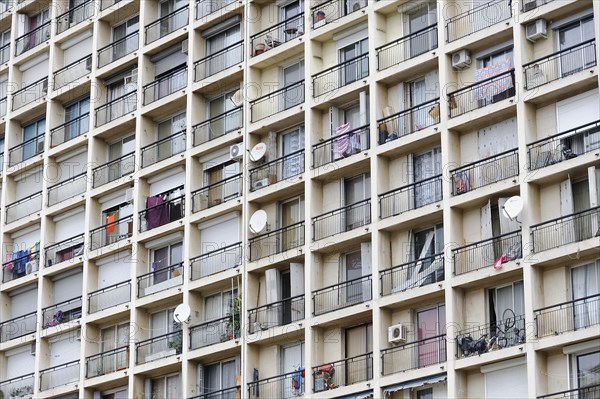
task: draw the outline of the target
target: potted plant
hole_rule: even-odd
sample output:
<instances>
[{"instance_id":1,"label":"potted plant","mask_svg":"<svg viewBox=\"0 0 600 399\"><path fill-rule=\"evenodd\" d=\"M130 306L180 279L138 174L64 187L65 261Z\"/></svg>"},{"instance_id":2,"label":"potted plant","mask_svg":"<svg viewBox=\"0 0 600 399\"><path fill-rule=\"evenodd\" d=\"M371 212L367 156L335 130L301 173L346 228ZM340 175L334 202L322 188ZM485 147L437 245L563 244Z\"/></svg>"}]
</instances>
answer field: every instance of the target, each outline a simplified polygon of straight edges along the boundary
<instances>
[{"instance_id":1,"label":"potted plant","mask_svg":"<svg viewBox=\"0 0 600 399\"><path fill-rule=\"evenodd\" d=\"M228 340L240 337L241 324L240 320L241 306L242 297L240 296L233 297L232 302L231 311L227 313L228 318L227 323L225 329L226 333L225 334Z\"/></svg>"},{"instance_id":2,"label":"potted plant","mask_svg":"<svg viewBox=\"0 0 600 399\"><path fill-rule=\"evenodd\" d=\"M168 347L175 350L176 354L180 354L181 353L182 345L182 336L183 335L179 334L174 337L168 342Z\"/></svg>"}]
</instances>

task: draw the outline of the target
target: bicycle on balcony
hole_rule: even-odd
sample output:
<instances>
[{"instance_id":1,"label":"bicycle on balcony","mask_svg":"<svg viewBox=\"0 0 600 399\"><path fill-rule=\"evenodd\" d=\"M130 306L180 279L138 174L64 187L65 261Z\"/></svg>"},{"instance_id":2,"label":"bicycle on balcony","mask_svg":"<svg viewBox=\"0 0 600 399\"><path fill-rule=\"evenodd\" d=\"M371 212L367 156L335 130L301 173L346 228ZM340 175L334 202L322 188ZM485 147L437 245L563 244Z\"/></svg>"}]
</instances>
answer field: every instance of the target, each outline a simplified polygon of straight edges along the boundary
<instances>
[{"instance_id":1,"label":"bicycle on balcony","mask_svg":"<svg viewBox=\"0 0 600 399\"><path fill-rule=\"evenodd\" d=\"M479 355L496 350L521 344L525 342L525 328L520 328L517 323L517 317L512 309L507 309L503 311L502 319L490 327L490 333L483 333L478 340L474 340L470 334L461 338L459 342L459 346L463 356L470 356L475 354Z\"/></svg>"}]
</instances>

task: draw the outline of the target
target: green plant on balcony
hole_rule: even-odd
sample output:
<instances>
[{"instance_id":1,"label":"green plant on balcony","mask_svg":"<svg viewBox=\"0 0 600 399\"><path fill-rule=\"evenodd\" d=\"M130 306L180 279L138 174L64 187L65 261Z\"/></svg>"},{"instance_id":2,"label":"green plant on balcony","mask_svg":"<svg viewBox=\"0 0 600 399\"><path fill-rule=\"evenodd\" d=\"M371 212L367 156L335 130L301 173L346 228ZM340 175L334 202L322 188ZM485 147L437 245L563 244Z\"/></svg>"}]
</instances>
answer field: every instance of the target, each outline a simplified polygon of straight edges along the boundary
<instances>
[{"instance_id":1,"label":"green plant on balcony","mask_svg":"<svg viewBox=\"0 0 600 399\"><path fill-rule=\"evenodd\" d=\"M182 336L183 335L179 334L174 337L168 342L168 347L175 350L176 354L180 354L182 349Z\"/></svg>"},{"instance_id":2,"label":"green plant on balcony","mask_svg":"<svg viewBox=\"0 0 600 399\"><path fill-rule=\"evenodd\" d=\"M221 338L222 341L230 340L235 338L239 338L240 336L241 325L240 318L242 298L240 294L239 296L233 297L232 302L231 310L227 314L228 319L225 328L225 332Z\"/></svg>"},{"instance_id":3,"label":"green plant on balcony","mask_svg":"<svg viewBox=\"0 0 600 399\"><path fill-rule=\"evenodd\" d=\"M33 386L29 385L17 388L13 388L10 392L10 397L13 398L25 397L33 394ZM0 394L2 394L1 398L3 398L4 397L2 392L0 390Z\"/></svg>"}]
</instances>

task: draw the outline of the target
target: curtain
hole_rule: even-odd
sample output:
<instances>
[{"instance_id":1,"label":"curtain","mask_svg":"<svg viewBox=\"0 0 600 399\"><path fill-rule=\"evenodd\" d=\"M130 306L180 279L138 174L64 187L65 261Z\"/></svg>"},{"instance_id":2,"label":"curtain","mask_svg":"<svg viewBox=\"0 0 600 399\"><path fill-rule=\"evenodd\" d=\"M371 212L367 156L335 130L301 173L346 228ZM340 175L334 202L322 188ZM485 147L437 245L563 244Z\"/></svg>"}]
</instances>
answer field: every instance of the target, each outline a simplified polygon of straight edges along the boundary
<instances>
[{"instance_id":1,"label":"curtain","mask_svg":"<svg viewBox=\"0 0 600 399\"><path fill-rule=\"evenodd\" d=\"M574 319L575 329L583 328L600 323L600 302L597 297L584 301L579 299L600 293L600 260L593 263L578 267L572 269L572 287L574 303Z\"/></svg>"}]
</instances>

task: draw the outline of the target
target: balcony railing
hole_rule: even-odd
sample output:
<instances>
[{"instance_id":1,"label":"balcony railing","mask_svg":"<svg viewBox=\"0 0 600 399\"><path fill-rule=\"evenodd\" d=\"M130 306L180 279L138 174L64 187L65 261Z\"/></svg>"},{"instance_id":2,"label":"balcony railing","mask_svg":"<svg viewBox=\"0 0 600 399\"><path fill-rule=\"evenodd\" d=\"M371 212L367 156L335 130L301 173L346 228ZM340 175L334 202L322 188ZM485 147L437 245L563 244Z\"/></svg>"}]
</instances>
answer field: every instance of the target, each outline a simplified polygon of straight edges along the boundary
<instances>
[{"instance_id":1,"label":"balcony railing","mask_svg":"<svg viewBox=\"0 0 600 399\"><path fill-rule=\"evenodd\" d=\"M454 196L463 194L488 185L518 176L519 172L519 164L518 149L513 149L465 165L459 168L450 171L451 175L452 193Z\"/></svg>"},{"instance_id":2,"label":"balcony railing","mask_svg":"<svg viewBox=\"0 0 600 399\"><path fill-rule=\"evenodd\" d=\"M168 14L153 22L145 27L145 45L149 44L183 27L189 24L189 6L186 5Z\"/></svg>"},{"instance_id":3,"label":"balcony railing","mask_svg":"<svg viewBox=\"0 0 600 399\"><path fill-rule=\"evenodd\" d=\"M273 327L282 326L305 319L305 299L303 294L248 310L248 330L250 334L256 333Z\"/></svg>"},{"instance_id":4,"label":"balcony railing","mask_svg":"<svg viewBox=\"0 0 600 399\"><path fill-rule=\"evenodd\" d=\"M137 296L140 298L159 292L167 290L173 287L178 286L183 284L184 266L182 262L159 269L160 266L153 267L155 270L149 273L137 277Z\"/></svg>"},{"instance_id":5,"label":"balcony railing","mask_svg":"<svg viewBox=\"0 0 600 399\"><path fill-rule=\"evenodd\" d=\"M370 199L367 199L317 216L312 218L313 230L313 241L315 241L358 228L367 225L371 223L371 204Z\"/></svg>"},{"instance_id":6,"label":"balcony railing","mask_svg":"<svg viewBox=\"0 0 600 399\"><path fill-rule=\"evenodd\" d=\"M457 333L455 341L457 345L457 358L472 356L494 351L523 344L526 340L525 319L524 315L513 315L510 317L492 323L479 325L465 330L460 331Z\"/></svg>"},{"instance_id":7,"label":"balcony railing","mask_svg":"<svg viewBox=\"0 0 600 399\"><path fill-rule=\"evenodd\" d=\"M181 354L182 348L182 331L179 330L136 343L136 364L142 364L177 354Z\"/></svg>"},{"instance_id":8,"label":"balcony railing","mask_svg":"<svg viewBox=\"0 0 600 399\"><path fill-rule=\"evenodd\" d=\"M238 107L200 123L192 127L193 135L193 145L196 146L203 144L221 137L230 132L241 129L243 122L243 107Z\"/></svg>"},{"instance_id":9,"label":"balcony railing","mask_svg":"<svg viewBox=\"0 0 600 399\"><path fill-rule=\"evenodd\" d=\"M448 94L449 110L449 114L450 118L459 116L471 111L482 108L509 98L514 97L515 93L514 78L514 69L461 88Z\"/></svg>"},{"instance_id":10,"label":"balcony railing","mask_svg":"<svg viewBox=\"0 0 600 399\"><path fill-rule=\"evenodd\" d=\"M381 350L382 368L382 375L386 375L418 369L445 362L446 360L446 334L436 336Z\"/></svg>"},{"instance_id":11,"label":"balcony railing","mask_svg":"<svg viewBox=\"0 0 600 399\"><path fill-rule=\"evenodd\" d=\"M303 396L305 392L305 384L303 376L304 372L304 368L299 370L275 376L248 383L248 399L271 398L289 399Z\"/></svg>"},{"instance_id":12,"label":"balcony railing","mask_svg":"<svg viewBox=\"0 0 600 399\"><path fill-rule=\"evenodd\" d=\"M106 224L90 231L90 250L95 250L131 237L133 232L133 216L130 215Z\"/></svg>"},{"instance_id":13,"label":"balcony railing","mask_svg":"<svg viewBox=\"0 0 600 399\"><path fill-rule=\"evenodd\" d=\"M260 32L251 36L250 38L254 56L258 55L268 51L303 35L304 33L304 13L300 13Z\"/></svg>"},{"instance_id":14,"label":"balcony railing","mask_svg":"<svg viewBox=\"0 0 600 399\"><path fill-rule=\"evenodd\" d=\"M232 330L233 325L232 316L227 316L219 319L207 321L190 328L190 349L196 349L228 341L234 338Z\"/></svg>"},{"instance_id":15,"label":"balcony railing","mask_svg":"<svg viewBox=\"0 0 600 399\"><path fill-rule=\"evenodd\" d=\"M596 294L589 296L534 310L536 326L537 337L541 338L561 334L566 332L575 331L595 326L600 324L600 294Z\"/></svg>"},{"instance_id":16,"label":"balcony railing","mask_svg":"<svg viewBox=\"0 0 600 399\"><path fill-rule=\"evenodd\" d=\"M372 380L373 376L373 357L371 352L365 354L317 366L312 369L314 384L313 388L314 392L318 392L335 389L339 387L352 385L359 382Z\"/></svg>"},{"instance_id":17,"label":"balcony railing","mask_svg":"<svg viewBox=\"0 0 600 399\"><path fill-rule=\"evenodd\" d=\"M600 120L571 129L528 144L529 170L535 170L550 165L574 158L578 156L595 150L600 149Z\"/></svg>"},{"instance_id":18,"label":"balcony railing","mask_svg":"<svg viewBox=\"0 0 600 399\"><path fill-rule=\"evenodd\" d=\"M161 139L154 143L145 146L141 148L142 168L149 166L169 158L177 154L184 152L186 148L186 130L182 130L172 134L171 136Z\"/></svg>"},{"instance_id":19,"label":"balcony railing","mask_svg":"<svg viewBox=\"0 0 600 399\"><path fill-rule=\"evenodd\" d=\"M312 76L313 92L313 97L317 97L337 90L347 85L365 78L369 76L369 67L368 58L369 54L366 53L329 68Z\"/></svg>"},{"instance_id":20,"label":"balcony railing","mask_svg":"<svg viewBox=\"0 0 600 399\"><path fill-rule=\"evenodd\" d=\"M313 168L317 168L328 164L351 156L367 150L370 148L370 143L369 126L366 125L330 138L312 146L313 156Z\"/></svg>"},{"instance_id":21,"label":"balcony railing","mask_svg":"<svg viewBox=\"0 0 600 399\"><path fill-rule=\"evenodd\" d=\"M38 102L42 103L43 98L47 95L48 87L48 79L49 78L45 77L13 93L12 104L12 110L14 111L19 109L34 102Z\"/></svg>"},{"instance_id":22,"label":"balcony railing","mask_svg":"<svg viewBox=\"0 0 600 399\"><path fill-rule=\"evenodd\" d=\"M525 79L525 89L530 90L556 80L569 76L573 74L593 67L597 65L595 38L582 43L562 50L547 56L528 63L523 66Z\"/></svg>"},{"instance_id":23,"label":"balcony railing","mask_svg":"<svg viewBox=\"0 0 600 399\"><path fill-rule=\"evenodd\" d=\"M206 17L213 13L219 11L232 4L238 3L236 0L197 0L196 3L196 19L201 19Z\"/></svg>"},{"instance_id":24,"label":"balcony railing","mask_svg":"<svg viewBox=\"0 0 600 399\"><path fill-rule=\"evenodd\" d=\"M550 249L600 236L600 206L599 206L572 214L560 217L531 226L532 252L538 253Z\"/></svg>"},{"instance_id":25,"label":"balcony railing","mask_svg":"<svg viewBox=\"0 0 600 399\"><path fill-rule=\"evenodd\" d=\"M42 192L40 191L17 201L6 206L6 214L5 223L8 224L28 216L36 213L40 211L42 207Z\"/></svg>"},{"instance_id":26,"label":"balcony railing","mask_svg":"<svg viewBox=\"0 0 600 399\"><path fill-rule=\"evenodd\" d=\"M80 318L82 313L82 297L79 296L42 309L43 329L56 326L60 324L69 322Z\"/></svg>"},{"instance_id":27,"label":"balcony railing","mask_svg":"<svg viewBox=\"0 0 600 399\"><path fill-rule=\"evenodd\" d=\"M444 281L445 277L444 262L444 253L436 254L435 255L406 263L380 271L381 296L384 296L439 282Z\"/></svg>"},{"instance_id":28,"label":"balcony railing","mask_svg":"<svg viewBox=\"0 0 600 399\"><path fill-rule=\"evenodd\" d=\"M3 97L5 98L0 99L0 118L5 117L7 113L7 97Z\"/></svg>"},{"instance_id":29,"label":"balcony railing","mask_svg":"<svg viewBox=\"0 0 600 399\"><path fill-rule=\"evenodd\" d=\"M146 209L139 212L139 218L140 222L139 231L144 232L164 225L182 218L185 213L184 204L185 206L185 195L182 195Z\"/></svg>"},{"instance_id":30,"label":"balcony railing","mask_svg":"<svg viewBox=\"0 0 600 399\"><path fill-rule=\"evenodd\" d=\"M139 32L133 32L122 38L98 50L98 68L101 68L138 50L139 46Z\"/></svg>"},{"instance_id":31,"label":"balcony railing","mask_svg":"<svg viewBox=\"0 0 600 399\"><path fill-rule=\"evenodd\" d=\"M0 390L3 398L11 398L28 397L32 397L34 392L34 373L21 376L0 382Z\"/></svg>"},{"instance_id":32,"label":"balcony railing","mask_svg":"<svg viewBox=\"0 0 600 399\"><path fill-rule=\"evenodd\" d=\"M277 90L250 102L251 122L256 122L301 104L305 102L304 93L304 80L294 83L283 88Z\"/></svg>"},{"instance_id":33,"label":"balcony railing","mask_svg":"<svg viewBox=\"0 0 600 399\"><path fill-rule=\"evenodd\" d=\"M57 34L60 34L66 31L70 28L75 26L89 18L93 17L95 9L95 1L88 1L78 5L70 9L66 12L56 17L57 30Z\"/></svg>"},{"instance_id":34,"label":"balcony railing","mask_svg":"<svg viewBox=\"0 0 600 399\"><path fill-rule=\"evenodd\" d=\"M37 328L37 313L36 311L1 322L0 324L0 342L6 342L13 339L19 338L31 333L35 333Z\"/></svg>"},{"instance_id":35,"label":"balcony railing","mask_svg":"<svg viewBox=\"0 0 600 399\"><path fill-rule=\"evenodd\" d=\"M167 76L161 77L154 81L148 84L143 86L143 105L148 105L173 93L186 87L187 85L187 67L173 72Z\"/></svg>"},{"instance_id":36,"label":"balcony railing","mask_svg":"<svg viewBox=\"0 0 600 399\"><path fill-rule=\"evenodd\" d=\"M121 1L122 0L100 0L100 11L102 11Z\"/></svg>"},{"instance_id":37,"label":"balcony railing","mask_svg":"<svg viewBox=\"0 0 600 399\"><path fill-rule=\"evenodd\" d=\"M242 196L243 178L241 173L227 178L219 182L214 183L193 192L192 193L192 212L195 213L224 203L231 200Z\"/></svg>"},{"instance_id":38,"label":"balcony railing","mask_svg":"<svg viewBox=\"0 0 600 399\"><path fill-rule=\"evenodd\" d=\"M313 305L313 315L320 315L368 301L372 300L372 285L371 276L364 276L359 278L339 283L317 290L312 293Z\"/></svg>"},{"instance_id":39,"label":"balcony railing","mask_svg":"<svg viewBox=\"0 0 600 399\"><path fill-rule=\"evenodd\" d=\"M360 10L361 9L367 7L368 1L347 2L342 0L328 0L316 6L311 8L311 10L313 21L313 29L316 29L339 19L345 16Z\"/></svg>"},{"instance_id":40,"label":"balcony railing","mask_svg":"<svg viewBox=\"0 0 600 399\"><path fill-rule=\"evenodd\" d=\"M500 235L451 250L454 261L454 274L459 275L489 267L501 268L503 263L522 258L522 241L521 230Z\"/></svg>"},{"instance_id":41,"label":"balcony railing","mask_svg":"<svg viewBox=\"0 0 600 399\"><path fill-rule=\"evenodd\" d=\"M503 21L510 19L512 15L512 9L509 2L502 0L495 0L481 5L459 14L454 17L447 19L446 28L446 36L447 42L452 42L492 26Z\"/></svg>"},{"instance_id":42,"label":"balcony railing","mask_svg":"<svg viewBox=\"0 0 600 399\"><path fill-rule=\"evenodd\" d=\"M378 120L378 143L383 144L404 136L410 134L420 131L426 128L440 123L440 105L439 98L427 102Z\"/></svg>"},{"instance_id":43,"label":"balcony railing","mask_svg":"<svg viewBox=\"0 0 600 399\"><path fill-rule=\"evenodd\" d=\"M9 43L1 47L0 48L0 64L6 64L9 62L10 56L10 43Z\"/></svg>"},{"instance_id":44,"label":"balcony railing","mask_svg":"<svg viewBox=\"0 0 600 399\"><path fill-rule=\"evenodd\" d=\"M88 293L88 313L91 314L131 301L131 281L128 280Z\"/></svg>"},{"instance_id":45,"label":"balcony railing","mask_svg":"<svg viewBox=\"0 0 600 399\"><path fill-rule=\"evenodd\" d=\"M17 251L9 255L12 259L2 264L3 274L3 283L9 282L35 272L38 270L39 256L40 252L38 251L22 253L24 252Z\"/></svg>"},{"instance_id":46,"label":"balcony railing","mask_svg":"<svg viewBox=\"0 0 600 399\"><path fill-rule=\"evenodd\" d=\"M90 117L89 113L85 113L54 128L50 132L51 148L55 147L61 144L76 138L86 133L88 133L90 125Z\"/></svg>"},{"instance_id":47,"label":"balcony railing","mask_svg":"<svg viewBox=\"0 0 600 399\"><path fill-rule=\"evenodd\" d=\"M250 261L255 261L259 259L275 255L297 247L303 246L305 242L305 223L303 221L287 226L259 235L255 237L249 238L249 257Z\"/></svg>"},{"instance_id":48,"label":"balcony railing","mask_svg":"<svg viewBox=\"0 0 600 399\"><path fill-rule=\"evenodd\" d=\"M60 69L54 73L54 90L61 88L91 73L92 65L92 57L93 56L89 55L66 66Z\"/></svg>"},{"instance_id":49,"label":"balcony railing","mask_svg":"<svg viewBox=\"0 0 600 399\"><path fill-rule=\"evenodd\" d=\"M378 64L378 70L381 71L433 50L438 47L438 33L437 24L435 24L398 39L390 43L376 49Z\"/></svg>"},{"instance_id":50,"label":"balcony railing","mask_svg":"<svg viewBox=\"0 0 600 399\"><path fill-rule=\"evenodd\" d=\"M190 399L213 399L236 398L241 398L241 385L232 387L206 393L191 397Z\"/></svg>"},{"instance_id":51,"label":"balcony railing","mask_svg":"<svg viewBox=\"0 0 600 399\"><path fill-rule=\"evenodd\" d=\"M31 30L23 35L15 39L15 56L18 56L40 45L45 41L50 40L50 21L48 21L36 28Z\"/></svg>"},{"instance_id":52,"label":"balcony railing","mask_svg":"<svg viewBox=\"0 0 600 399\"><path fill-rule=\"evenodd\" d=\"M225 70L244 61L244 48L243 41L240 41L208 55L194 63L194 81L197 82Z\"/></svg>"},{"instance_id":53,"label":"balcony railing","mask_svg":"<svg viewBox=\"0 0 600 399\"><path fill-rule=\"evenodd\" d=\"M521 7L521 11L524 13L532 10L538 7L540 7L544 5L554 1L555 0L526 0L522 2Z\"/></svg>"},{"instance_id":54,"label":"balcony railing","mask_svg":"<svg viewBox=\"0 0 600 399\"><path fill-rule=\"evenodd\" d=\"M195 280L233 268L241 264L242 249L241 242L239 242L206 253L190 260L191 268L191 280Z\"/></svg>"},{"instance_id":55,"label":"balcony railing","mask_svg":"<svg viewBox=\"0 0 600 399\"><path fill-rule=\"evenodd\" d=\"M135 172L135 152L132 152L97 167L92 170L93 188L96 188L122 178Z\"/></svg>"},{"instance_id":56,"label":"balcony railing","mask_svg":"<svg viewBox=\"0 0 600 399\"><path fill-rule=\"evenodd\" d=\"M279 158L249 170L250 178L250 191L256 191L284 180L292 178L303 173L304 171L304 149L302 149Z\"/></svg>"},{"instance_id":57,"label":"balcony railing","mask_svg":"<svg viewBox=\"0 0 600 399\"><path fill-rule=\"evenodd\" d=\"M379 195L380 211L380 218L382 219L393 216L431 204L442 200L442 183L443 185L442 175L438 175L430 178L395 189Z\"/></svg>"},{"instance_id":58,"label":"balcony railing","mask_svg":"<svg viewBox=\"0 0 600 399\"><path fill-rule=\"evenodd\" d=\"M52 186L48 187L47 192L48 195L47 200L48 207L83 194L87 191L87 172L84 172Z\"/></svg>"},{"instance_id":59,"label":"balcony railing","mask_svg":"<svg viewBox=\"0 0 600 399\"><path fill-rule=\"evenodd\" d=\"M133 113L137 108L137 92L132 92L112 100L105 104L98 107L95 112L95 126L98 127L102 126L119 118L129 113Z\"/></svg>"},{"instance_id":60,"label":"balcony railing","mask_svg":"<svg viewBox=\"0 0 600 399\"><path fill-rule=\"evenodd\" d=\"M8 154L9 162L9 166L13 166L21 162L25 161L34 157L35 156L44 152L45 134L43 133L18 145L9 149Z\"/></svg>"},{"instance_id":61,"label":"balcony railing","mask_svg":"<svg viewBox=\"0 0 600 399\"><path fill-rule=\"evenodd\" d=\"M46 246L45 251L45 267L50 267L66 261L71 261L75 258L84 254L84 233L80 234L62 241Z\"/></svg>"},{"instance_id":62,"label":"balcony railing","mask_svg":"<svg viewBox=\"0 0 600 399\"><path fill-rule=\"evenodd\" d=\"M600 398L600 384L595 384L597 385L593 385L581 388L577 388L565 391L550 394L536 397L539 399L575 399Z\"/></svg>"},{"instance_id":63,"label":"balcony railing","mask_svg":"<svg viewBox=\"0 0 600 399\"><path fill-rule=\"evenodd\" d=\"M80 367L79 360L74 361L46 369L40 371L40 391L43 391L70 384L79 381L79 377Z\"/></svg>"},{"instance_id":64,"label":"balcony railing","mask_svg":"<svg viewBox=\"0 0 600 399\"><path fill-rule=\"evenodd\" d=\"M86 358L86 378L91 378L109 374L113 372L125 369L129 366L129 346L125 346L94 355L90 356Z\"/></svg>"}]
</instances>

